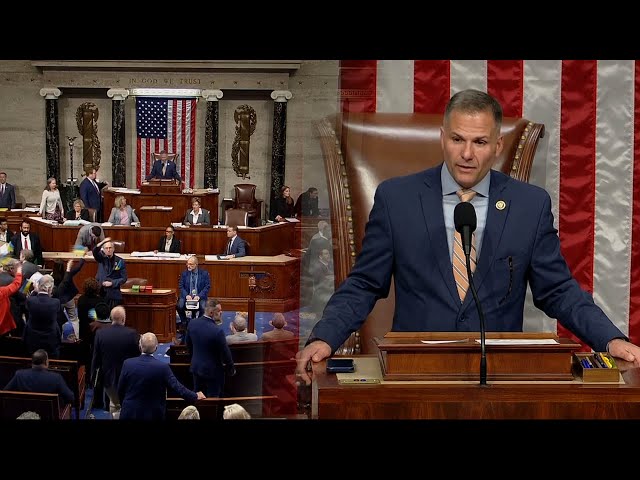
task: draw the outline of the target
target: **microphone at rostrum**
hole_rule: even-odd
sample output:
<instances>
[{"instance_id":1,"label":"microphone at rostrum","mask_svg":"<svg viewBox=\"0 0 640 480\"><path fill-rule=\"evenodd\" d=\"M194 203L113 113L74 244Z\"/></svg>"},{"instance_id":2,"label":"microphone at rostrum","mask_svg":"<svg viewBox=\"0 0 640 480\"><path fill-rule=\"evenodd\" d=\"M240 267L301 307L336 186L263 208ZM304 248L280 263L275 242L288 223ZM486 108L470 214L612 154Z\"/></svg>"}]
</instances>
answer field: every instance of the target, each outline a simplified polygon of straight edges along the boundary
<instances>
[{"instance_id":1,"label":"microphone at rostrum","mask_svg":"<svg viewBox=\"0 0 640 480\"><path fill-rule=\"evenodd\" d=\"M464 253L466 262L467 274L469 281L469 288L472 293L478 312L480 324L480 344L481 348L480 371L480 385L486 385L487 378L486 348L484 315L473 281L473 275L471 271L470 257L472 240L472 235L477 226L477 218L475 209L470 202L461 202L456 205L454 212L454 222L456 231L460 233Z\"/></svg>"}]
</instances>

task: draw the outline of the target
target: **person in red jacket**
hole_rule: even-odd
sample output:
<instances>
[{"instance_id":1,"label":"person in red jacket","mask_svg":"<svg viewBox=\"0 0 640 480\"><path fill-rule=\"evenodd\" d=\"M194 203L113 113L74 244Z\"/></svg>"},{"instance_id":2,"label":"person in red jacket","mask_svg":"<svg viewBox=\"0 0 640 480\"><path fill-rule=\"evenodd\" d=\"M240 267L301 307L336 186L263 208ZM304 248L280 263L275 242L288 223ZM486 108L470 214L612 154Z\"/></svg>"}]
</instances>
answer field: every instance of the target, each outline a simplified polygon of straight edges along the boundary
<instances>
[{"instance_id":1,"label":"person in red jacket","mask_svg":"<svg viewBox=\"0 0 640 480\"><path fill-rule=\"evenodd\" d=\"M18 264L15 270L14 280L11 284L1 287L0 288L0 335L4 335L16 328L16 325L10 309L10 296L18 291L22 283L22 265Z\"/></svg>"}]
</instances>

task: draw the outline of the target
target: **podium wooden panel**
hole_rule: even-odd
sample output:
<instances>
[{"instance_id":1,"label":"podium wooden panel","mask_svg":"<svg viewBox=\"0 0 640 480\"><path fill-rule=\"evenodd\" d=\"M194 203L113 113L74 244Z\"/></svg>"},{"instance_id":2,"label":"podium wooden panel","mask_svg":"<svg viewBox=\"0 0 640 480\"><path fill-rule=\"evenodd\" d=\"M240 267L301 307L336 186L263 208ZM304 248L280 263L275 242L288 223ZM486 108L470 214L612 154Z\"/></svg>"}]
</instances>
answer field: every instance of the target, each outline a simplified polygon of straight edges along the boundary
<instances>
[{"instance_id":1,"label":"podium wooden panel","mask_svg":"<svg viewBox=\"0 0 640 480\"><path fill-rule=\"evenodd\" d=\"M382 381L378 384L340 385L335 374L327 374L323 362L314 366L312 389L312 418L324 419L446 419L469 420L492 419L527 420L536 419L558 420L567 419L640 419L640 368L631 368L623 372L623 383L583 383L579 378L569 381L489 382L487 386L480 386L478 381ZM355 356L357 366L362 359L379 364L377 356Z\"/></svg>"},{"instance_id":2,"label":"podium wooden panel","mask_svg":"<svg viewBox=\"0 0 640 480\"><path fill-rule=\"evenodd\" d=\"M106 219L114 205L115 197L122 195L126 198L127 204L132 206L138 212L142 206L157 205L172 206L171 222L182 222L188 210L191 210L191 202L193 197L199 197L201 201L201 207L209 210L212 224L217 224L219 212L218 202L219 192L213 192L191 193L190 194L182 193L179 189L165 193L167 187L163 186L159 187L150 186L139 193L121 193L116 191L111 187L103 188L103 207Z\"/></svg>"},{"instance_id":3,"label":"podium wooden panel","mask_svg":"<svg viewBox=\"0 0 640 480\"><path fill-rule=\"evenodd\" d=\"M388 332L383 339L373 338L378 347L382 372L384 380L471 380L479 378L481 349L478 332ZM497 340L505 343L498 345L486 345L487 371L487 380L573 380L572 355L582 347L568 338L558 338L554 333L487 332L486 341ZM555 342L541 344L536 342Z\"/></svg>"},{"instance_id":4,"label":"podium wooden panel","mask_svg":"<svg viewBox=\"0 0 640 480\"><path fill-rule=\"evenodd\" d=\"M238 234L249 244L248 251L250 255L274 256L290 250L293 248L294 224L284 222L257 227L240 227ZM199 255L223 253L228 242L226 227L191 227L176 228L175 236L182 241L182 253L191 253ZM103 227L105 234L114 240L125 241L125 251L151 251L156 249L160 238L165 236L165 225L157 227L137 227L121 226ZM62 252L69 251L74 243L80 226L74 226L54 225L33 219L31 223L31 231L39 235L44 252Z\"/></svg>"},{"instance_id":5,"label":"podium wooden panel","mask_svg":"<svg viewBox=\"0 0 640 480\"><path fill-rule=\"evenodd\" d=\"M148 332L152 332L156 334L159 342L174 342L176 335L176 312L177 296L176 289L159 289L155 288L151 291L139 292L134 292L130 289L122 289L123 299L123 304L126 309L126 325L135 329L141 334Z\"/></svg>"},{"instance_id":6,"label":"podium wooden panel","mask_svg":"<svg viewBox=\"0 0 640 480\"><path fill-rule=\"evenodd\" d=\"M167 206L144 206L137 210L137 214L141 224L150 227L160 227L165 228L172 223L173 207Z\"/></svg>"}]
</instances>

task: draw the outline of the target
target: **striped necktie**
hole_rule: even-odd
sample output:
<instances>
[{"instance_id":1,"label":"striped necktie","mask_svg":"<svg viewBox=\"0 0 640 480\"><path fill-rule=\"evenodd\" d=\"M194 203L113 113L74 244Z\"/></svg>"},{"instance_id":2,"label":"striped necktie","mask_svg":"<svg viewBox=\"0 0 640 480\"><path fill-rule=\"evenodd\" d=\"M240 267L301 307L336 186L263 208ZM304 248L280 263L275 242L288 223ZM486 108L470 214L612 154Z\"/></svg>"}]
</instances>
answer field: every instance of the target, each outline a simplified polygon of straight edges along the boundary
<instances>
[{"instance_id":1,"label":"striped necktie","mask_svg":"<svg viewBox=\"0 0 640 480\"><path fill-rule=\"evenodd\" d=\"M460 233L456 230L454 233L453 260L453 272L457 288L461 302L464 301L469 285L467 273L465 256ZM456 192L462 202L469 202L476 194L475 190L467 189L461 189ZM472 274L475 271L476 263L475 232L471 240L470 266Z\"/></svg>"}]
</instances>

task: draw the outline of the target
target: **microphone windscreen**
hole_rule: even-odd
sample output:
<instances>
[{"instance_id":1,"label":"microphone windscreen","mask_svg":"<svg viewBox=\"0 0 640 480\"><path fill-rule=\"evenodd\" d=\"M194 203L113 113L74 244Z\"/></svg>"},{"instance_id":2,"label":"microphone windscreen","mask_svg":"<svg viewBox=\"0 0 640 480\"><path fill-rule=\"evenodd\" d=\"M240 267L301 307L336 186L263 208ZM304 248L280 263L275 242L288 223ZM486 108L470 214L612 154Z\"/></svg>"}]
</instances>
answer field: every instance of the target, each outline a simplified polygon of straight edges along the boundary
<instances>
[{"instance_id":1,"label":"microphone windscreen","mask_svg":"<svg viewBox=\"0 0 640 480\"><path fill-rule=\"evenodd\" d=\"M456 205L454 212L454 220L455 228L458 232L462 234L463 227L469 227L470 232L474 232L476 228L477 224L477 219L475 209L470 202L461 202Z\"/></svg>"}]
</instances>

